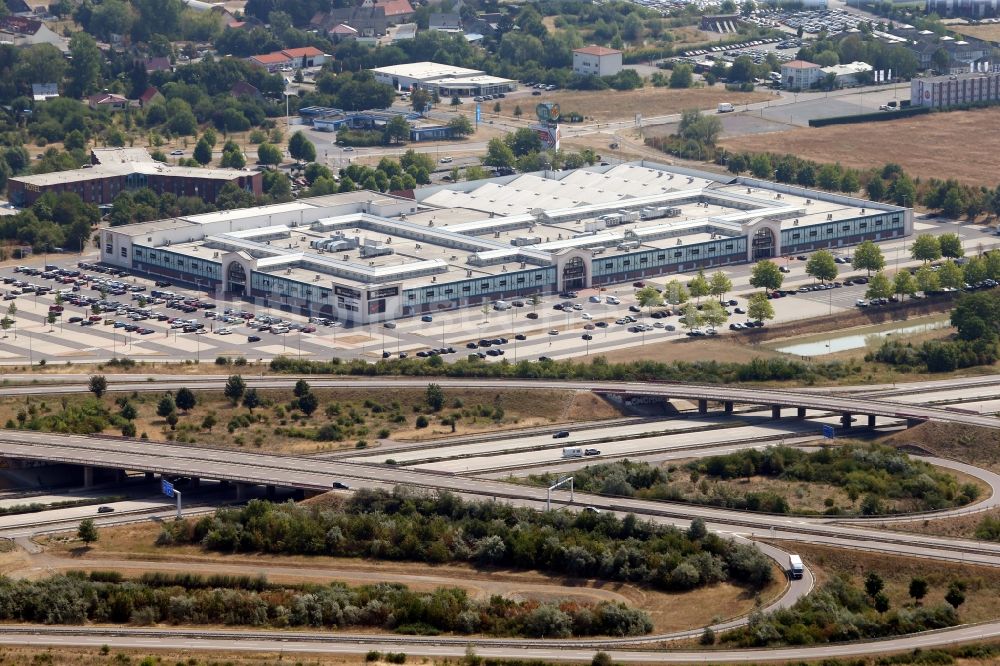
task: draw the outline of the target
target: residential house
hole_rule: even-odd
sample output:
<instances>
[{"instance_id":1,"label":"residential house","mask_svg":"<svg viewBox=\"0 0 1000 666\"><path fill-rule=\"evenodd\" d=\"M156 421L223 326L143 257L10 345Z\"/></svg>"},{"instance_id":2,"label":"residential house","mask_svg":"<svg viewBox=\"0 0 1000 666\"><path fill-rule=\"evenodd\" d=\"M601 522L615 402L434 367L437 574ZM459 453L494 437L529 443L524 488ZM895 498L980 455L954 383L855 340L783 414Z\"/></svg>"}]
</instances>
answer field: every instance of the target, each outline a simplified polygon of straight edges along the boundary
<instances>
[{"instance_id":1,"label":"residential house","mask_svg":"<svg viewBox=\"0 0 1000 666\"><path fill-rule=\"evenodd\" d=\"M37 102L42 101L46 101L47 99L59 97L58 84L56 83L47 83L43 84L35 83L32 86L32 94L33 100Z\"/></svg>"},{"instance_id":2,"label":"residential house","mask_svg":"<svg viewBox=\"0 0 1000 666\"><path fill-rule=\"evenodd\" d=\"M943 70L940 74L956 74L973 71L989 71L993 69L993 48L988 42L970 37L956 38L949 36L940 36L929 30L918 31L912 27L893 31L892 36L903 37L907 41L900 43L917 56L920 70ZM946 53L948 57L947 65L943 68L935 61L938 51Z\"/></svg>"},{"instance_id":3,"label":"residential house","mask_svg":"<svg viewBox=\"0 0 1000 666\"><path fill-rule=\"evenodd\" d=\"M458 33L463 31L462 20L460 14L456 13L434 13L429 16L428 27L429 31L434 31L452 33Z\"/></svg>"},{"instance_id":4,"label":"residential house","mask_svg":"<svg viewBox=\"0 0 1000 666\"><path fill-rule=\"evenodd\" d=\"M385 36L388 24L388 20L385 13L385 8L380 6L358 7L336 8L328 12L317 13L310 22L310 28L315 29L325 35L330 35L332 30L337 26L342 24L349 26L358 32L356 37L367 38Z\"/></svg>"},{"instance_id":5,"label":"residential house","mask_svg":"<svg viewBox=\"0 0 1000 666\"><path fill-rule=\"evenodd\" d=\"M8 13L12 15L25 17L33 15L34 13L30 6L23 0L5 0L5 4Z\"/></svg>"},{"instance_id":6,"label":"residential house","mask_svg":"<svg viewBox=\"0 0 1000 666\"><path fill-rule=\"evenodd\" d=\"M150 74L156 72L171 72L173 68L169 58L167 57L160 56L156 57L144 58L144 64L147 74Z\"/></svg>"},{"instance_id":7,"label":"residential house","mask_svg":"<svg viewBox=\"0 0 1000 666\"><path fill-rule=\"evenodd\" d=\"M356 39L359 34L358 30L344 23L336 25L329 31L328 35L334 42L338 42L349 39Z\"/></svg>"},{"instance_id":8,"label":"residential house","mask_svg":"<svg viewBox=\"0 0 1000 666\"><path fill-rule=\"evenodd\" d=\"M137 101L140 108L145 108L150 105L156 103L162 103L166 100L164 97L156 87L150 86L139 96Z\"/></svg>"},{"instance_id":9,"label":"residential house","mask_svg":"<svg viewBox=\"0 0 1000 666\"><path fill-rule=\"evenodd\" d=\"M234 97L239 98L245 97L257 100L263 100L263 96L258 88L244 81L238 81L233 84L230 90L230 94Z\"/></svg>"},{"instance_id":10,"label":"residential house","mask_svg":"<svg viewBox=\"0 0 1000 666\"><path fill-rule=\"evenodd\" d=\"M8 15L0 18L0 41L10 42L17 46L27 46L45 43L54 45L64 53L68 52L68 40L57 34L40 21L19 16Z\"/></svg>"},{"instance_id":11,"label":"residential house","mask_svg":"<svg viewBox=\"0 0 1000 666\"><path fill-rule=\"evenodd\" d=\"M112 111L124 111L129 105L129 101L126 97L113 93L102 92L92 95L87 98L87 102L89 107L94 110L105 109Z\"/></svg>"},{"instance_id":12,"label":"residential house","mask_svg":"<svg viewBox=\"0 0 1000 666\"><path fill-rule=\"evenodd\" d=\"M387 21L396 24L407 22L414 16L414 9L408 0L364 0L362 6L380 7L383 8Z\"/></svg>"}]
</instances>

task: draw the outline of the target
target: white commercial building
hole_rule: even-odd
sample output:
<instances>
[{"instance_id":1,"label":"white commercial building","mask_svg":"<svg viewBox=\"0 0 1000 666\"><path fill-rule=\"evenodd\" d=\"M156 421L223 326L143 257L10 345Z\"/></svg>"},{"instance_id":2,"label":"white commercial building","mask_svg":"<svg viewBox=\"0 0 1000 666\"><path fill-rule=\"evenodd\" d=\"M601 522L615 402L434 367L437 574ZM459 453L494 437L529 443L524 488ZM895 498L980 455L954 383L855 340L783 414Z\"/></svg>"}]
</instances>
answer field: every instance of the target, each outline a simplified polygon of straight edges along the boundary
<instances>
[{"instance_id":1,"label":"white commercial building","mask_svg":"<svg viewBox=\"0 0 1000 666\"><path fill-rule=\"evenodd\" d=\"M843 64L821 68L824 76L831 74L835 75L835 85L840 87L857 85L862 82L860 77L873 71L873 67L866 63L857 61L847 64Z\"/></svg>"},{"instance_id":2,"label":"white commercial building","mask_svg":"<svg viewBox=\"0 0 1000 666\"><path fill-rule=\"evenodd\" d=\"M594 45L573 50L573 72L581 75L610 76L618 74L623 68L622 52L618 50Z\"/></svg>"},{"instance_id":3,"label":"white commercial building","mask_svg":"<svg viewBox=\"0 0 1000 666\"><path fill-rule=\"evenodd\" d=\"M801 60L794 60L781 65L781 81L783 88L791 90L804 90L809 88L820 81L823 75L822 68L817 64Z\"/></svg>"},{"instance_id":4,"label":"white commercial building","mask_svg":"<svg viewBox=\"0 0 1000 666\"><path fill-rule=\"evenodd\" d=\"M517 88L517 81L488 75L484 71L430 62L419 62L371 69L376 81L390 85L397 90L411 90L419 88L438 93L440 97L471 96L511 92Z\"/></svg>"},{"instance_id":5,"label":"white commercial building","mask_svg":"<svg viewBox=\"0 0 1000 666\"><path fill-rule=\"evenodd\" d=\"M911 82L911 105L916 106L925 106L933 108L943 108L985 102L1000 102L1000 72L982 72L924 78L914 78Z\"/></svg>"}]
</instances>

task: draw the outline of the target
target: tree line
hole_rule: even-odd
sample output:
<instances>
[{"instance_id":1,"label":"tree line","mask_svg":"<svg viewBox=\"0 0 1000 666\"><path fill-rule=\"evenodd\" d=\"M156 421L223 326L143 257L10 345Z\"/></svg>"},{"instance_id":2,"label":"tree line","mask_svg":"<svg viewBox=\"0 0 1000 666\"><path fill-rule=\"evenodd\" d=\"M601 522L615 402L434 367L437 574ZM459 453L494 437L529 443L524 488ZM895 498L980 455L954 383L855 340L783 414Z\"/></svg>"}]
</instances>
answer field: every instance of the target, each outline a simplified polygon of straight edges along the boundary
<instances>
[{"instance_id":1,"label":"tree line","mask_svg":"<svg viewBox=\"0 0 1000 666\"><path fill-rule=\"evenodd\" d=\"M652 622L645 612L612 602L544 603L512 600L496 595L485 601L471 600L464 589L440 587L430 592L414 592L402 584L388 583L352 587L342 583L288 585L270 584L263 578L152 573L129 581L115 571L93 571L89 575L78 571L36 580L0 578L0 620L78 626L90 622L145 626L154 624L251 626L280 628L297 627L333 630L367 628L421 635L482 633L497 636L566 637L600 635L641 635L652 631Z\"/></svg>"},{"instance_id":2,"label":"tree line","mask_svg":"<svg viewBox=\"0 0 1000 666\"><path fill-rule=\"evenodd\" d=\"M218 510L214 516L164 526L159 543L198 543L209 550L351 557L436 563L466 562L482 566L540 570L551 574L634 582L662 589L689 589L722 581L757 589L771 582L771 562L757 550L700 530L687 532L642 521L630 514L621 520L611 514L543 512L486 501L464 501L451 493L422 494L396 486L392 492L359 490L335 509L252 501L244 508Z\"/></svg>"}]
</instances>

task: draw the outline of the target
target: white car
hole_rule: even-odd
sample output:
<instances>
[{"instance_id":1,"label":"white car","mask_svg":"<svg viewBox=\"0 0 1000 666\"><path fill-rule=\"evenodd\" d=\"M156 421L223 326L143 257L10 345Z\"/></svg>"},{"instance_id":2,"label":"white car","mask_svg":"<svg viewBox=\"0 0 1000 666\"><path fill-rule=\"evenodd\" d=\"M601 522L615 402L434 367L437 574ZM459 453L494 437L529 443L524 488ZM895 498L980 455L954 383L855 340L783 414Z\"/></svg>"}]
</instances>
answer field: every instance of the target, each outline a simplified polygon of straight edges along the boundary
<instances>
[{"instance_id":1,"label":"white car","mask_svg":"<svg viewBox=\"0 0 1000 666\"><path fill-rule=\"evenodd\" d=\"M592 315L586 312L583 312L581 316L585 320L591 320L593 319Z\"/></svg>"},{"instance_id":2,"label":"white car","mask_svg":"<svg viewBox=\"0 0 1000 666\"><path fill-rule=\"evenodd\" d=\"M216 333L220 335L228 335L233 333L232 329L228 327L224 327L217 330Z\"/></svg>"}]
</instances>

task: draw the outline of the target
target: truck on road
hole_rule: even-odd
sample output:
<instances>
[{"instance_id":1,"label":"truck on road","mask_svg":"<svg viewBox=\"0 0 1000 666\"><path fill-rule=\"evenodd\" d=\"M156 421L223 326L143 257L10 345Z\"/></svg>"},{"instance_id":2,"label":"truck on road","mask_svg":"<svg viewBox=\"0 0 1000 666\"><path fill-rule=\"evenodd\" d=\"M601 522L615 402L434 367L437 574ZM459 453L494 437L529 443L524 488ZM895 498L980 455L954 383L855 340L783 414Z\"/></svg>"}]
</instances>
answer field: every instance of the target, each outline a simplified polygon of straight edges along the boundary
<instances>
[{"instance_id":1,"label":"truck on road","mask_svg":"<svg viewBox=\"0 0 1000 666\"><path fill-rule=\"evenodd\" d=\"M801 557L795 554L791 554L789 557L788 574L789 578L795 580L802 579L804 574L804 567Z\"/></svg>"},{"instance_id":2,"label":"truck on road","mask_svg":"<svg viewBox=\"0 0 1000 666\"><path fill-rule=\"evenodd\" d=\"M562 450L562 458L581 458L585 455L583 447L564 447Z\"/></svg>"}]
</instances>

